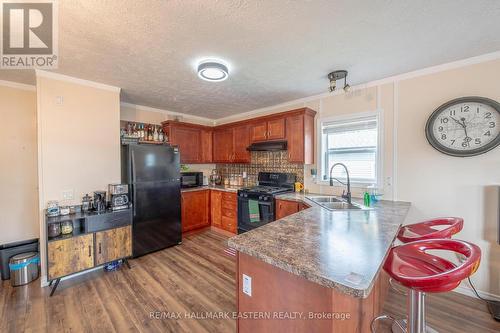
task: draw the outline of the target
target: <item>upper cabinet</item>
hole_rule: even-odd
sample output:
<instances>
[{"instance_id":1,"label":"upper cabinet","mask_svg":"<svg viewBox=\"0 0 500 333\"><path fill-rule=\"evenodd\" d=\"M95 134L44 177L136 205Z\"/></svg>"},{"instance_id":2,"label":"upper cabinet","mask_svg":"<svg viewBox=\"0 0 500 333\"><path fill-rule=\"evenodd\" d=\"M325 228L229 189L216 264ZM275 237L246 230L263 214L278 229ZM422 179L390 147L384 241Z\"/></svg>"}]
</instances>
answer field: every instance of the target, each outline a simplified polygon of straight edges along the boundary
<instances>
[{"instance_id":1,"label":"upper cabinet","mask_svg":"<svg viewBox=\"0 0 500 333\"><path fill-rule=\"evenodd\" d=\"M285 139L285 117L278 117L274 119L268 119L256 120L251 123L250 128L250 132L251 142L255 142L275 140Z\"/></svg>"},{"instance_id":2,"label":"upper cabinet","mask_svg":"<svg viewBox=\"0 0 500 333\"><path fill-rule=\"evenodd\" d=\"M303 112L297 114L286 116L286 136L288 144L288 158L290 163L314 164L314 121L315 111L306 108Z\"/></svg>"},{"instance_id":3,"label":"upper cabinet","mask_svg":"<svg viewBox=\"0 0 500 333\"><path fill-rule=\"evenodd\" d=\"M173 121L167 121L162 123L163 129L167 136L170 144L179 146L181 164L182 163L212 163L212 127L198 125Z\"/></svg>"},{"instance_id":4,"label":"upper cabinet","mask_svg":"<svg viewBox=\"0 0 500 333\"><path fill-rule=\"evenodd\" d=\"M309 164L314 163L314 119L316 112L308 108L303 108L223 125L212 127L173 121L167 121L162 123L164 131L168 137L170 143L179 147L181 163L249 163L251 159L250 153L247 149L249 145L255 142L259 142L283 140L287 140L289 162Z\"/></svg>"},{"instance_id":5,"label":"upper cabinet","mask_svg":"<svg viewBox=\"0 0 500 333\"><path fill-rule=\"evenodd\" d=\"M247 148L250 144L249 135L249 125L245 123L236 125L220 127L215 129L213 133L213 162L220 163L246 163L250 162L250 154Z\"/></svg>"}]
</instances>

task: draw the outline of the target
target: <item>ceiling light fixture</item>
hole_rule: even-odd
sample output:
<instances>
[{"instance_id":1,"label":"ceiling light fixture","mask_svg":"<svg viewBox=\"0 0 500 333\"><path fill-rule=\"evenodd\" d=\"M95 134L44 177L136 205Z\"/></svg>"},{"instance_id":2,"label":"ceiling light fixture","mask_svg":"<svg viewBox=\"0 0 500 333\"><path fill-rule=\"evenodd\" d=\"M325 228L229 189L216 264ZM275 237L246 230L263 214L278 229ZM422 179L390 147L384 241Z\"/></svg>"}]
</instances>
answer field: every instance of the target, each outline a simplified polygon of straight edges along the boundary
<instances>
[{"instance_id":1,"label":"ceiling light fixture","mask_svg":"<svg viewBox=\"0 0 500 333\"><path fill-rule=\"evenodd\" d=\"M228 68L226 65L218 61L212 60L207 60L199 64L197 69L199 78L208 81L214 82L223 81L228 78L229 73Z\"/></svg>"},{"instance_id":2,"label":"ceiling light fixture","mask_svg":"<svg viewBox=\"0 0 500 333\"><path fill-rule=\"evenodd\" d=\"M328 74L328 79L330 80L330 84L329 88L330 92L332 92L336 90L336 83L339 79L340 80L344 79L344 85L343 89L346 93L350 91L351 87L350 86L347 82L347 78L348 72L345 70L338 70L332 72Z\"/></svg>"}]
</instances>

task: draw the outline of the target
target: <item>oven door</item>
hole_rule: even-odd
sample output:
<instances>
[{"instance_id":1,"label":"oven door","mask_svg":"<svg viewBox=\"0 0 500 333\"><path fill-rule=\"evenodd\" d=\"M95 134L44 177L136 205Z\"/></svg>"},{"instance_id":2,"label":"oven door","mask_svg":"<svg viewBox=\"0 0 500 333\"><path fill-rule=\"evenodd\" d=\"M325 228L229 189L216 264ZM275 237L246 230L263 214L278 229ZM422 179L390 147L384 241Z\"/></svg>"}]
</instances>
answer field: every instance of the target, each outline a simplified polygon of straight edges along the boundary
<instances>
[{"instance_id":1,"label":"oven door","mask_svg":"<svg viewBox=\"0 0 500 333\"><path fill-rule=\"evenodd\" d=\"M263 196L256 193L238 193L238 232L239 234L259 227L275 220L275 207L274 198L271 196ZM250 212L249 201L254 200L258 202L259 217L258 221L250 219ZM263 197L267 197L267 200L264 200Z\"/></svg>"}]
</instances>

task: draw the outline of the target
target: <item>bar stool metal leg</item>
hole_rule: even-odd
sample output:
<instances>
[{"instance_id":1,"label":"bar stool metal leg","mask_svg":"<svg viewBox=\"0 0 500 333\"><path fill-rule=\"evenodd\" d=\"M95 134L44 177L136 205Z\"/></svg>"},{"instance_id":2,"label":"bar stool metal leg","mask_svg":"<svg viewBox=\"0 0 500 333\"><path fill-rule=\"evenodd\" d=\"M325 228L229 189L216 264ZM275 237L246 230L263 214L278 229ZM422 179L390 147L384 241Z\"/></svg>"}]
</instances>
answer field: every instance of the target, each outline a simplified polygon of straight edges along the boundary
<instances>
[{"instance_id":1,"label":"bar stool metal leg","mask_svg":"<svg viewBox=\"0 0 500 333\"><path fill-rule=\"evenodd\" d=\"M436 330L426 325L425 312L425 293L418 291L410 289L409 294L407 298L407 311L408 319L402 320L397 320L392 326L392 333L438 333Z\"/></svg>"}]
</instances>

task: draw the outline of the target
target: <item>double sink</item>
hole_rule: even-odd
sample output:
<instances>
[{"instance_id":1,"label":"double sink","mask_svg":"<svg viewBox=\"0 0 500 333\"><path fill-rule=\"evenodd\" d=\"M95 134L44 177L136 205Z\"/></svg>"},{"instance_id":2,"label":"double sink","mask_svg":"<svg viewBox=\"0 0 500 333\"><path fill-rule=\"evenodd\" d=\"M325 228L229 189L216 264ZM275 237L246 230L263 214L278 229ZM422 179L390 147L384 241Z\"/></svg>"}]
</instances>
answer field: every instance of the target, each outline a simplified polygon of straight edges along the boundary
<instances>
[{"instance_id":1,"label":"double sink","mask_svg":"<svg viewBox=\"0 0 500 333\"><path fill-rule=\"evenodd\" d=\"M358 204L354 203L349 203L345 200L341 198L333 196L319 196L316 195L312 196L306 196L306 198L327 209L332 211L339 210L369 210L373 209L373 208Z\"/></svg>"}]
</instances>

